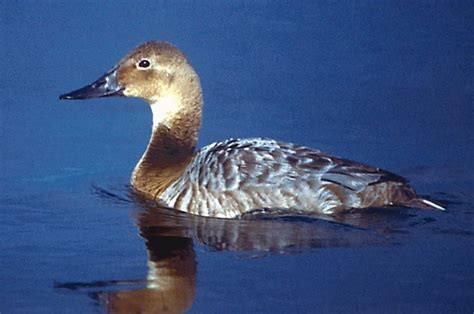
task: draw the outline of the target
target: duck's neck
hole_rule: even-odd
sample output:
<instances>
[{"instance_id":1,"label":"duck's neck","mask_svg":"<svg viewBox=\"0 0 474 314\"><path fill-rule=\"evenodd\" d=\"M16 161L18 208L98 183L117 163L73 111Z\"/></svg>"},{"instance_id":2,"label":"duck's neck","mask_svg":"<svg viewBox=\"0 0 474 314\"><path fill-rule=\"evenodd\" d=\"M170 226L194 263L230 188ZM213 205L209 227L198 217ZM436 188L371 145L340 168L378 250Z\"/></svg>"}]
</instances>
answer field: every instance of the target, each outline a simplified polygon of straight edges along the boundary
<instances>
[{"instance_id":1,"label":"duck's neck","mask_svg":"<svg viewBox=\"0 0 474 314\"><path fill-rule=\"evenodd\" d=\"M173 88L159 96L150 103L153 114L153 131L147 149L136 166L132 176L131 182L133 187L148 198L157 198L175 181L182 175L186 167L193 158L201 121L202 105L202 97L198 79L187 81L179 88Z\"/></svg>"}]
</instances>

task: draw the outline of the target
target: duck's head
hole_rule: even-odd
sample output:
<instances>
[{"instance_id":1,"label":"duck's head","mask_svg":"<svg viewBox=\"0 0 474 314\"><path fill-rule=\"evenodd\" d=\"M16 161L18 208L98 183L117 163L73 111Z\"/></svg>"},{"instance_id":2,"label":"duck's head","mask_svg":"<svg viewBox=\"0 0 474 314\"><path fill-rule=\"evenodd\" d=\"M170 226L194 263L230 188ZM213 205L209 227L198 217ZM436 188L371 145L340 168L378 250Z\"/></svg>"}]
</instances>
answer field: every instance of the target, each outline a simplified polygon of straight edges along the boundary
<instances>
[{"instance_id":1,"label":"duck's head","mask_svg":"<svg viewBox=\"0 0 474 314\"><path fill-rule=\"evenodd\" d=\"M114 96L136 97L141 98L151 104L157 101L172 89L174 93L180 92L175 87L178 85L199 85L198 78L189 64L181 51L172 45L166 42L151 41L140 45L123 58L120 62L104 75L94 82L84 87L66 94L61 95L59 99L83 99Z\"/></svg>"}]
</instances>

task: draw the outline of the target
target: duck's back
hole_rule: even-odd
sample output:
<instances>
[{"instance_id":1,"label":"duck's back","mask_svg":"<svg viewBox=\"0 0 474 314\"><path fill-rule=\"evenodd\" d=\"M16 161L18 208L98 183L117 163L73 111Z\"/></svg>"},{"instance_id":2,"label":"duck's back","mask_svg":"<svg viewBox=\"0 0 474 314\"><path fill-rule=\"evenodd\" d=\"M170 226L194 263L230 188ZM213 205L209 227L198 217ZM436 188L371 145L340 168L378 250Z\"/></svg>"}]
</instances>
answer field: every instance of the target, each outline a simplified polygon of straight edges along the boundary
<instances>
[{"instance_id":1,"label":"duck's back","mask_svg":"<svg viewBox=\"0 0 474 314\"><path fill-rule=\"evenodd\" d=\"M332 214L351 208L360 208L389 205L424 207L419 201L414 191L403 178L383 170L325 154L320 151L297 145L256 138L254 139L233 139L209 145L200 150L180 178L161 195L161 199L170 207L195 214L217 217L234 217L246 212L257 209L281 208L327 214Z\"/></svg>"}]
</instances>

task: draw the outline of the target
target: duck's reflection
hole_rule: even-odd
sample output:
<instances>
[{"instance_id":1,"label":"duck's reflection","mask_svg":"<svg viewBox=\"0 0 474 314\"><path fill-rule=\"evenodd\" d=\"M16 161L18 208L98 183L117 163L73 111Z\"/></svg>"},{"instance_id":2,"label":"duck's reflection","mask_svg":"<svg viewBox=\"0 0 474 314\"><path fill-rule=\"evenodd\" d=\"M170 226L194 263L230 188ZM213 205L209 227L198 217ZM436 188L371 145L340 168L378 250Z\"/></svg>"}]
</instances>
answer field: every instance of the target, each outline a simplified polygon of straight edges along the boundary
<instances>
[{"instance_id":1,"label":"duck's reflection","mask_svg":"<svg viewBox=\"0 0 474 314\"><path fill-rule=\"evenodd\" d=\"M195 294L197 265L193 242L197 242L213 250L227 250L236 251L253 256L277 253L290 253L302 251L311 248L339 247L343 246L357 247L381 242L382 238L369 231L347 225L310 218L299 217L271 219L255 219L234 220L198 217L180 213L163 208L151 208L137 213L136 220L140 233L145 241L148 252L148 274L145 287L133 290L126 290L102 293L100 298L109 311L116 313L179 313L185 311L191 307Z\"/></svg>"},{"instance_id":2,"label":"duck's reflection","mask_svg":"<svg viewBox=\"0 0 474 314\"><path fill-rule=\"evenodd\" d=\"M211 250L223 250L240 252L244 257L264 256L270 254L295 253L311 249L337 247L357 247L385 243L387 239L378 232L357 227L365 224L363 219L347 222L347 215L344 224L340 221L328 221L314 218L290 216L286 217L280 213L276 218L266 215L262 217L256 215L239 220L219 219L194 216L155 206L138 211L135 216L137 226L148 251L148 274L146 280L91 283L70 283L57 285L61 288L94 290L90 294L111 312L116 313L181 313L190 308L196 293L196 284L197 264L194 245L203 245ZM132 288L129 284L138 284L139 288Z\"/></svg>"},{"instance_id":3,"label":"duck's reflection","mask_svg":"<svg viewBox=\"0 0 474 314\"><path fill-rule=\"evenodd\" d=\"M196 267L197 267L192 241L191 239L187 238L168 236L158 236L154 235L152 229L149 235L146 230L142 233L145 238L148 254L148 273L145 287L139 289L110 292L101 294L100 298L107 308L109 312L116 313L181 313L187 310L192 304L195 294Z\"/></svg>"}]
</instances>

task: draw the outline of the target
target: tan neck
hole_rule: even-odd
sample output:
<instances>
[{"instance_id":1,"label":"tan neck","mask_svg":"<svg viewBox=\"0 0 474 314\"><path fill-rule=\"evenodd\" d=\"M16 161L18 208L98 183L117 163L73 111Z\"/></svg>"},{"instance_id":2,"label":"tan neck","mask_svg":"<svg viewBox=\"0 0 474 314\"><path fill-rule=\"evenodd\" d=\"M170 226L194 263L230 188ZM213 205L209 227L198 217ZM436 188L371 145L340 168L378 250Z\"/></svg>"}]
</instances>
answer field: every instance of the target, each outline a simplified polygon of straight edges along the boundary
<instances>
[{"instance_id":1,"label":"tan neck","mask_svg":"<svg viewBox=\"0 0 474 314\"><path fill-rule=\"evenodd\" d=\"M186 79L174 79L173 84L150 104L153 114L153 129L149 144L143 156L136 166L131 179L132 186L141 193L152 198L157 198L175 181L180 177L193 158L201 121L202 107L202 97L201 90L197 76L191 78L187 75Z\"/></svg>"}]
</instances>

